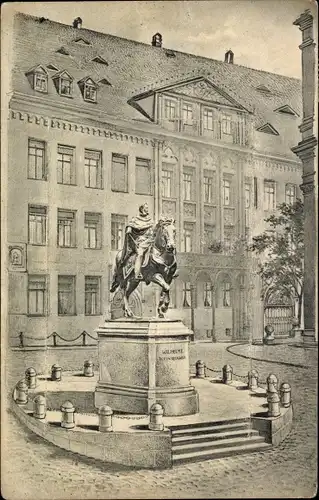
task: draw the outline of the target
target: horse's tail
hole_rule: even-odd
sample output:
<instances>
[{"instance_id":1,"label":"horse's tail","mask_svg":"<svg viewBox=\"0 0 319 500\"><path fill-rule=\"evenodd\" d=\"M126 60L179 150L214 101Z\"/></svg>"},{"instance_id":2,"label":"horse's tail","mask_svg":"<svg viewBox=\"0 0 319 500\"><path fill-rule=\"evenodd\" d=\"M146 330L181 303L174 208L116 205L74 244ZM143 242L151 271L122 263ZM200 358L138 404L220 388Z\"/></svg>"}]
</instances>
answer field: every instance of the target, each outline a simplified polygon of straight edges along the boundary
<instances>
[{"instance_id":1,"label":"horse's tail","mask_svg":"<svg viewBox=\"0 0 319 500\"><path fill-rule=\"evenodd\" d=\"M115 261L115 265L113 273L113 277L112 284L110 290L111 293L114 293L120 285L120 278L119 274L120 268L120 263L122 251L119 251L116 256Z\"/></svg>"}]
</instances>

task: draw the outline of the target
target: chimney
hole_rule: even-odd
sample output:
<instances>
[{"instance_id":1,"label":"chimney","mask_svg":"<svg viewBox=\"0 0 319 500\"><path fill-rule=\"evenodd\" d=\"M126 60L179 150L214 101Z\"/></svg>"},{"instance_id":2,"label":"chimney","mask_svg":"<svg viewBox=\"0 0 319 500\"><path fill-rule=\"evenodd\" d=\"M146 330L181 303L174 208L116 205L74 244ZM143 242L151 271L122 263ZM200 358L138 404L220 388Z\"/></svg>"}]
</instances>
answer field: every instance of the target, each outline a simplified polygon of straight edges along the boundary
<instances>
[{"instance_id":1,"label":"chimney","mask_svg":"<svg viewBox=\"0 0 319 500\"><path fill-rule=\"evenodd\" d=\"M230 48L225 54L225 58L224 62L231 64L233 64L234 60L234 54L231 50Z\"/></svg>"},{"instance_id":2,"label":"chimney","mask_svg":"<svg viewBox=\"0 0 319 500\"><path fill-rule=\"evenodd\" d=\"M80 29L82 26L82 19L80 17L76 17L78 18L74 19L73 24L73 28Z\"/></svg>"},{"instance_id":3,"label":"chimney","mask_svg":"<svg viewBox=\"0 0 319 500\"><path fill-rule=\"evenodd\" d=\"M156 33L152 38L152 46L157 47L162 47L162 35L160 33Z\"/></svg>"}]
</instances>

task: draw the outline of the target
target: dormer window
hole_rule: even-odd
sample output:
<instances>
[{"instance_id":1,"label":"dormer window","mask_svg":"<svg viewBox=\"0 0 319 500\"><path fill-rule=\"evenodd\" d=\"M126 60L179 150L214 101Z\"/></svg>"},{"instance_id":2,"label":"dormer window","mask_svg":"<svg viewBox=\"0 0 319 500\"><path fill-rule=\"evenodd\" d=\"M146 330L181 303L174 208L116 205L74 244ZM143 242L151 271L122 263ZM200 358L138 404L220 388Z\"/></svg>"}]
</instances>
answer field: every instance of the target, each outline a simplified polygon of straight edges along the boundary
<instances>
[{"instance_id":1,"label":"dormer window","mask_svg":"<svg viewBox=\"0 0 319 500\"><path fill-rule=\"evenodd\" d=\"M90 102L97 102L97 85L90 77L86 77L88 78L83 79L78 82L84 100Z\"/></svg>"},{"instance_id":2,"label":"dormer window","mask_svg":"<svg viewBox=\"0 0 319 500\"><path fill-rule=\"evenodd\" d=\"M56 89L61 96L68 97L72 97L73 89L73 79L71 75L66 71L61 71L52 77L55 85Z\"/></svg>"},{"instance_id":3,"label":"dormer window","mask_svg":"<svg viewBox=\"0 0 319 500\"><path fill-rule=\"evenodd\" d=\"M288 105L284 105L274 110L274 112L276 112L287 115L294 116L298 116L296 112Z\"/></svg>"},{"instance_id":4,"label":"dormer window","mask_svg":"<svg viewBox=\"0 0 319 500\"><path fill-rule=\"evenodd\" d=\"M45 68L44 67L40 65L34 68L33 68L26 73L26 75L31 85L34 90L39 92L46 93L48 92L48 74Z\"/></svg>"},{"instance_id":5,"label":"dormer window","mask_svg":"<svg viewBox=\"0 0 319 500\"><path fill-rule=\"evenodd\" d=\"M108 62L103 58L100 56L96 56L96 57L92 59L92 62L94 62L108 66Z\"/></svg>"}]
</instances>

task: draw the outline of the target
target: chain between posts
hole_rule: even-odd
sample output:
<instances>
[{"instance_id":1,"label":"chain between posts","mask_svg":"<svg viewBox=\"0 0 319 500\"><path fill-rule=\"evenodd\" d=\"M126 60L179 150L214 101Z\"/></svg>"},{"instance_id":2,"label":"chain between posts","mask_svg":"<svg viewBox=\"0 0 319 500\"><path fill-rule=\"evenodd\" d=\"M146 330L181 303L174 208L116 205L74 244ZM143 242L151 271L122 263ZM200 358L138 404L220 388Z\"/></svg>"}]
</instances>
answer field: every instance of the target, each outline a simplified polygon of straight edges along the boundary
<instances>
[{"instance_id":1,"label":"chain between posts","mask_svg":"<svg viewBox=\"0 0 319 500\"><path fill-rule=\"evenodd\" d=\"M51 334L46 337L39 338L24 334L23 332L19 332L17 336L11 338L15 339L19 339L19 348L30 347L27 345L25 345L25 340L33 340L39 342L43 342L43 345L39 345L35 347L47 347L47 342L52 336L53 342L53 347L57 347L57 339L59 339L66 343L70 343L75 342L82 337L82 346L87 346L86 338L88 337L97 342L97 338L93 336L89 333L83 330L76 338L70 339L65 338L61 335L56 332L52 332Z\"/></svg>"}]
</instances>

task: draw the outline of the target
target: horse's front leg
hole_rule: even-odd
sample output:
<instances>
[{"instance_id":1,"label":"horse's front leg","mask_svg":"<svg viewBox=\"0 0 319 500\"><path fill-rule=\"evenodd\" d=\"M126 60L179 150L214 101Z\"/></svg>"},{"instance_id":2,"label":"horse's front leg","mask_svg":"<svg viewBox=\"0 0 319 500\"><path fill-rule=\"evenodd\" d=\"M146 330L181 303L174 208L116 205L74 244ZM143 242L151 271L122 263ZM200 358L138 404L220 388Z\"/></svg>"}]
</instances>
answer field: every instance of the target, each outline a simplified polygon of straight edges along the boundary
<instances>
[{"instance_id":1,"label":"horse's front leg","mask_svg":"<svg viewBox=\"0 0 319 500\"><path fill-rule=\"evenodd\" d=\"M123 305L124 313L124 317L132 317L135 315L134 314L130 307L128 302L129 298L132 293L136 288L138 286L139 282L135 280L128 280L125 288L123 300L124 300L124 307Z\"/></svg>"},{"instance_id":2,"label":"horse's front leg","mask_svg":"<svg viewBox=\"0 0 319 500\"><path fill-rule=\"evenodd\" d=\"M153 282L159 285L162 289L162 290L158 307L157 311L160 318L164 318L164 314L167 310L169 303L170 297L169 299L169 294L170 286L165 280L161 274L157 273L152 277L152 282Z\"/></svg>"}]
</instances>

